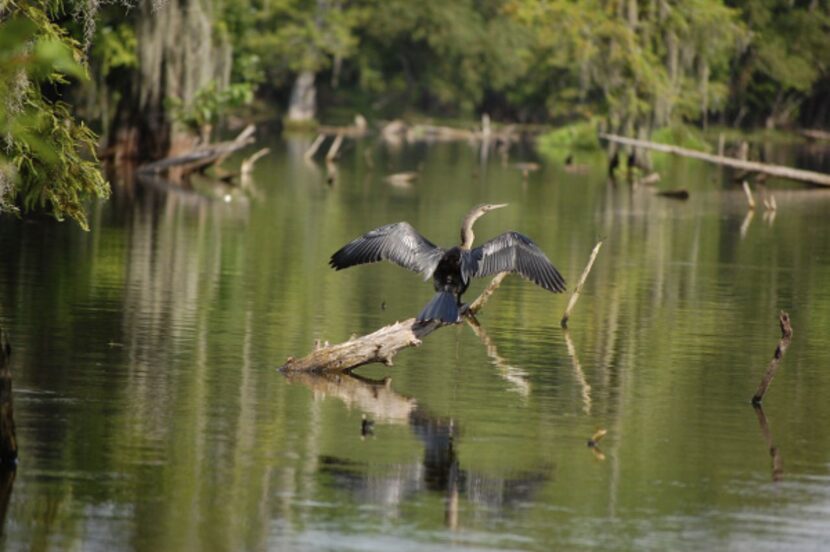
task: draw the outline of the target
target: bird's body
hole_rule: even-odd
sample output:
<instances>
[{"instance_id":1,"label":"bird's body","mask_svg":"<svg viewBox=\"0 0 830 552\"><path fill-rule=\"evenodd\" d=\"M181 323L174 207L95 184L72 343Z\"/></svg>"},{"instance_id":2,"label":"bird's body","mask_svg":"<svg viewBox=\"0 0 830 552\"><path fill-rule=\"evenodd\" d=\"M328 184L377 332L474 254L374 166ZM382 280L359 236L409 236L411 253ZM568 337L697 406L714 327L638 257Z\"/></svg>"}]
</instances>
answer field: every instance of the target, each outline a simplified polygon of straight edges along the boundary
<instances>
[{"instance_id":1,"label":"bird's body","mask_svg":"<svg viewBox=\"0 0 830 552\"><path fill-rule=\"evenodd\" d=\"M481 277L502 272L516 272L551 292L565 291L564 279L539 248L527 237L516 232L507 232L475 248L471 248L474 237L471 227L477 218L489 211L505 205L480 205L472 210L465 219L461 229L461 245L445 249L436 246L405 222L390 224L373 230L354 240L333 254L328 264L338 270L356 265L385 259L432 278L436 294L417 317L418 321L438 320L445 323L456 323L460 317L461 297L468 287L472 277Z\"/></svg>"}]
</instances>

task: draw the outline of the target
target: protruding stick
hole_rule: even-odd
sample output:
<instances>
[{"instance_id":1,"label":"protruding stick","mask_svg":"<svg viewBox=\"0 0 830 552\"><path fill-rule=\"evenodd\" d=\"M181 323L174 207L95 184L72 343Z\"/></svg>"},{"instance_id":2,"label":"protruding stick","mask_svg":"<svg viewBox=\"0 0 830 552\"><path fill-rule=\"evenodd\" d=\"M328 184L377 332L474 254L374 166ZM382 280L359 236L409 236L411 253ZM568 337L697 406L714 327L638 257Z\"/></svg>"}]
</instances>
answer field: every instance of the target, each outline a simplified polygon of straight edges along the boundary
<instances>
[{"instance_id":1,"label":"protruding stick","mask_svg":"<svg viewBox=\"0 0 830 552\"><path fill-rule=\"evenodd\" d=\"M253 170L254 163L259 159L269 153L270 149L266 147L259 150L255 153L242 161L240 171L243 176L249 175Z\"/></svg>"},{"instance_id":2,"label":"protruding stick","mask_svg":"<svg viewBox=\"0 0 830 552\"><path fill-rule=\"evenodd\" d=\"M494 292L500 285L502 281L508 274L507 272L503 272L496 275L487 287L473 303L469 307L469 312L473 315L477 314L480 309L484 306Z\"/></svg>"},{"instance_id":3,"label":"protruding stick","mask_svg":"<svg viewBox=\"0 0 830 552\"><path fill-rule=\"evenodd\" d=\"M782 310L779 316L779 320L782 336L775 351L774 356L769 365L752 399L752 403L756 405L760 404L777 371L784 354L790 343L793 334L790 322L790 316Z\"/></svg>"},{"instance_id":4,"label":"protruding stick","mask_svg":"<svg viewBox=\"0 0 830 552\"><path fill-rule=\"evenodd\" d=\"M316 153L319 148L322 144L325 139L325 135L321 133L316 138L309 148L305 151L304 158L310 161Z\"/></svg>"},{"instance_id":5,"label":"protruding stick","mask_svg":"<svg viewBox=\"0 0 830 552\"><path fill-rule=\"evenodd\" d=\"M603 242L601 239L595 246L592 252L589 260L570 299L565 312L561 320L561 327L566 329L568 326L568 322L572 311L581 293L582 288L593 265Z\"/></svg>"},{"instance_id":6,"label":"protruding stick","mask_svg":"<svg viewBox=\"0 0 830 552\"><path fill-rule=\"evenodd\" d=\"M335 138L326 156L326 161L331 162L335 161L337 157L340 147L343 141L343 134L339 133Z\"/></svg>"},{"instance_id":7,"label":"protruding stick","mask_svg":"<svg viewBox=\"0 0 830 552\"><path fill-rule=\"evenodd\" d=\"M748 205L751 210L755 210L755 202L749 185L747 181L743 181L742 186L747 198Z\"/></svg>"}]
</instances>

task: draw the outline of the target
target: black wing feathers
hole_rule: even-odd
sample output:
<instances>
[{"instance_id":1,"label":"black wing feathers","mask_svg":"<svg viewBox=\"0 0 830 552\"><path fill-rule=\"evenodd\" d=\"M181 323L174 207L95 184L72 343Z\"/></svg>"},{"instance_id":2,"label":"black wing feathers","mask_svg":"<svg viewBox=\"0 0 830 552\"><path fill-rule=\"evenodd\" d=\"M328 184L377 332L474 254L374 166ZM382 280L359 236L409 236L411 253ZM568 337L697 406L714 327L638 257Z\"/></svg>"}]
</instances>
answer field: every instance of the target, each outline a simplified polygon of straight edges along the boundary
<instances>
[{"instance_id":1,"label":"black wing feathers","mask_svg":"<svg viewBox=\"0 0 830 552\"><path fill-rule=\"evenodd\" d=\"M515 272L542 287L553 292L560 292L565 291L565 280L534 242L527 237L517 232L507 232L470 251L474 258L478 260L476 272L472 275L480 277L496 274L500 272Z\"/></svg>"},{"instance_id":2,"label":"black wing feathers","mask_svg":"<svg viewBox=\"0 0 830 552\"><path fill-rule=\"evenodd\" d=\"M409 224L405 222L401 222L383 226L373 230L354 240L333 254L329 262L332 267L338 270L361 264L375 262L386 259L412 271L423 273L426 277L431 275L443 254L443 250L439 248L420 234Z\"/></svg>"}]
</instances>

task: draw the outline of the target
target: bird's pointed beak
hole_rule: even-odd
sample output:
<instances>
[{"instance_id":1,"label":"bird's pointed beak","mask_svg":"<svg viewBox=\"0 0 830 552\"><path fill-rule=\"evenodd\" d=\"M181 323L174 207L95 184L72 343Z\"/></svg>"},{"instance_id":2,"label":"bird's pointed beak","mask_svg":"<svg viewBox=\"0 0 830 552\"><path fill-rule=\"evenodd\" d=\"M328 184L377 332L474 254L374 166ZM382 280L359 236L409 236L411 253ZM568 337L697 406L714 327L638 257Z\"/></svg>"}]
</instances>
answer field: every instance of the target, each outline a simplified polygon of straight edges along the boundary
<instances>
[{"instance_id":1,"label":"bird's pointed beak","mask_svg":"<svg viewBox=\"0 0 830 552\"><path fill-rule=\"evenodd\" d=\"M490 208L491 210L500 208L508 206L510 204L505 203L503 204L494 204L490 205Z\"/></svg>"}]
</instances>

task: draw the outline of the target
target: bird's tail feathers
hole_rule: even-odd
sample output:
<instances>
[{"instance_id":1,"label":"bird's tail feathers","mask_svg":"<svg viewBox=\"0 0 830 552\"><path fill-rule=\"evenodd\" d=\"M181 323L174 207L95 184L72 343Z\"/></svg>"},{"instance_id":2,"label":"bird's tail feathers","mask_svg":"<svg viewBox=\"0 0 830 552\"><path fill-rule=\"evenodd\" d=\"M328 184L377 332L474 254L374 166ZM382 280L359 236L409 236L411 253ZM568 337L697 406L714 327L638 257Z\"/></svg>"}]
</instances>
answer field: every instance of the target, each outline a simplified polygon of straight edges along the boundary
<instances>
[{"instance_id":1,"label":"bird's tail feathers","mask_svg":"<svg viewBox=\"0 0 830 552\"><path fill-rule=\"evenodd\" d=\"M452 293L445 291L439 291L433 297L427 305L423 309L416 319L420 322L425 321L438 320L445 323L452 324L458 322L459 316L459 311L455 297Z\"/></svg>"}]
</instances>

